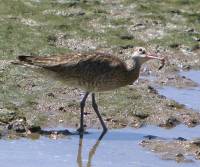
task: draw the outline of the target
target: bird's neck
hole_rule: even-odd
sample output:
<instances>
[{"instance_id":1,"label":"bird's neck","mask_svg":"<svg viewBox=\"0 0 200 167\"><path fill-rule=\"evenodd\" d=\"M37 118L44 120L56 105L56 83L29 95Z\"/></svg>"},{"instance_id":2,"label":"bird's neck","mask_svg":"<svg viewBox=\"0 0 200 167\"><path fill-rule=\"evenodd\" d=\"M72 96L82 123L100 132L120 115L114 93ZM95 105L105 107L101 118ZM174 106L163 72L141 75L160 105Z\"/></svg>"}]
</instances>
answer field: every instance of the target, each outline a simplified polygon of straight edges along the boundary
<instances>
[{"instance_id":1,"label":"bird's neck","mask_svg":"<svg viewBox=\"0 0 200 167\"><path fill-rule=\"evenodd\" d=\"M136 80L138 79L141 66L141 65L138 59L129 59L131 60L127 60L126 63L128 77L130 81L130 85L131 84Z\"/></svg>"}]
</instances>

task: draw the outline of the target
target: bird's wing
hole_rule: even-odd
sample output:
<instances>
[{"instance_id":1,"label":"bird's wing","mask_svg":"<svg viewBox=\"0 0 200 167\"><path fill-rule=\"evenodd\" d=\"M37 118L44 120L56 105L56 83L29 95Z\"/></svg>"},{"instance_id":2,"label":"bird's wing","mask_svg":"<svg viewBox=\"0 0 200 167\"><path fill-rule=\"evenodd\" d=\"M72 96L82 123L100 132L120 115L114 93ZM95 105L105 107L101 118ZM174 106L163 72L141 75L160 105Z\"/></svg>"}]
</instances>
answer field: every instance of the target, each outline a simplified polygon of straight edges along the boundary
<instances>
[{"instance_id":1,"label":"bird's wing","mask_svg":"<svg viewBox=\"0 0 200 167\"><path fill-rule=\"evenodd\" d=\"M19 61L29 64L42 67L51 67L64 64L72 64L76 63L77 55L74 54L73 56L69 54L67 55L60 55L44 56L22 56L24 55L18 56Z\"/></svg>"},{"instance_id":2,"label":"bird's wing","mask_svg":"<svg viewBox=\"0 0 200 167\"><path fill-rule=\"evenodd\" d=\"M97 62L101 63L102 62L106 62L110 64L112 66L124 66L124 63L117 57L113 56L109 54L93 52L94 53L81 53L61 55L55 55L43 57L39 56L18 56L18 58L21 62L25 62L25 63L42 67L46 67L49 68L57 66L67 65L72 66L70 65L75 65L81 62L89 62L87 63Z\"/></svg>"}]
</instances>

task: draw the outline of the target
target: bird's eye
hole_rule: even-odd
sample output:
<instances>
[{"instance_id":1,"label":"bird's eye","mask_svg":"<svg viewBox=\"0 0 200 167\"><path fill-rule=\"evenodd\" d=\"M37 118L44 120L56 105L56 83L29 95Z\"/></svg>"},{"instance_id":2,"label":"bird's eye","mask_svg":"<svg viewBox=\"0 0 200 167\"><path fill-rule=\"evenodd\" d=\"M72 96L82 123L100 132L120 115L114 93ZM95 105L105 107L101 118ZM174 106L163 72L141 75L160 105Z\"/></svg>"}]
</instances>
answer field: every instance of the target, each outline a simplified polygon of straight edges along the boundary
<instances>
[{"instance_id":1,"label":"bird's eye","mask_svg":"<svg viewBox=\"0 0 200 167\"><path fill-rule=\"evenodd\" d=\"M145 54L146 52L143 48L139 48L139 51L141 54Z\"/></svg>"}]
</instances>

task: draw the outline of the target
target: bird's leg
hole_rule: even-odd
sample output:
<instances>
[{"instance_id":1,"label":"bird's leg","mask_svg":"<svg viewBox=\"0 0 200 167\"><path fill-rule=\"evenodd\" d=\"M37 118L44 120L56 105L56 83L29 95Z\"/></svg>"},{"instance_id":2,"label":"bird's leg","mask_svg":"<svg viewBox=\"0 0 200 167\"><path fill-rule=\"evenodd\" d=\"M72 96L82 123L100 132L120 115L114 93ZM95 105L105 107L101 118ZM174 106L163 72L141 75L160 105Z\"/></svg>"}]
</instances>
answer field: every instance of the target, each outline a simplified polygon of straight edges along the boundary
<instances>
[{"instance_id":1,"label":"bird's leg","mask_svg":"<svg viewBox=\"0 0 200 167\"><path fill-rule=\"evenodd\" d=\"M101 124L103 128L103 131L106 132L107 130L107 128L100 114L98 109L98 105L96 103L95 99L95 95L96 94L92 93L92 106L99 119Z\"/></svg>"},{"instance_id":2,"label":"bird's leg","mask_svg":"<svg viewBox=\"0 0 200 167\"><path fill-rule=\"evenodd\" d=\"M84 115L84 109L86 100L89 94L89 92L86 92L83 98L80 103L81 112L80 119L80 127L77 131L81 133L85 132L84 131L83 119Z\"/></svg>"}]
</instances>

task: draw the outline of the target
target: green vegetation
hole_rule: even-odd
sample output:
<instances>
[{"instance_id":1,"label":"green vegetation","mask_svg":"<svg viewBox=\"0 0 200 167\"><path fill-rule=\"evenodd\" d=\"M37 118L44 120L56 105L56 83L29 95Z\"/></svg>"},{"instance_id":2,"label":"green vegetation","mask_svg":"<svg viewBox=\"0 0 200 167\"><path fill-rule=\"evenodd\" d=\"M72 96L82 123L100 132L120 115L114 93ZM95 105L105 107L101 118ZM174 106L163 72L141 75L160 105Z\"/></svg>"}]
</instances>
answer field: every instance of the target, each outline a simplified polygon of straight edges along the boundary
<instances>
[{"instance_id":1,"label":"green vegetation","mask_svg":"<svg viewBox=\"0 0 200 167\"><path fill-rule=\"evenodd\" d=\"M180 32L174 37L177 42L187 46L195 45L196 42L183 33L188 28L193 28L196 30L200 30L200 15L198 11L200 7L200 2L197 0L171 0L163 1L159 0L149 1L145 0L137 1L126 0L121 2L125 6L124 10L120 8L120 3L114 2L113 5L107 4L100 1L77 1L73 0L60 3L56 1L38 1L24 1L20 0L14 1L10 1L2 0L0 7L0 20L1 24L0 29L0 55L2 59L6 58L11 59L20 54L45 54L64 53L73 49L68 46L59 46L55 44L59 38L58 34L63 33L67 39L74 39L79 38L84 40L85 38L93 40L98 39L100 45L106 42L105 46L107 45L113 48L123 45L132 44L132 45L143 44L146 42L136 38L131 41L123 40L119 38L120 34L126 33L129 29L129 27L139 23L145 24L145 28L138 31L144 31L155 26L150 23L152 21L161 23L160 29L165 29L166 23L176 27L171 30L167 29L163 32L168 33L167 37L160 37L159 40L153 39L148 43L162 44L165 46L170 43L171 38L169 36L174 35L174 32ZM133 35L137 35L137 31L131 31ZM116 12L116 16L110 12L112 9L115 14ZM132 9L130 5L135 5L136 7ZM97 31L95 28L101 29L101 32ZM118 9L121 13L117 13ZM55 37L52 41L52 36Z\"/></svg>"}]
</instances>

